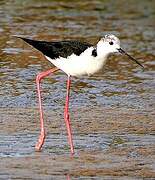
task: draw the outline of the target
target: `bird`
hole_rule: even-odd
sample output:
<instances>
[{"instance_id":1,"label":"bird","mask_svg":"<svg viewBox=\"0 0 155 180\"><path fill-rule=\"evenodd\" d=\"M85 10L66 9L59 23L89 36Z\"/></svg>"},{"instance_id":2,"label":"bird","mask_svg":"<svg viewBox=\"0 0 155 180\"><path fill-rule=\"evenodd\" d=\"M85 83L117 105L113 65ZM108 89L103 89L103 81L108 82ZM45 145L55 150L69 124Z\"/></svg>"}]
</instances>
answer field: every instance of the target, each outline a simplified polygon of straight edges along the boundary
<instances>
[{"instance_id":1,"label":"bird","mask_svg":"<svg viewBox=\"0 0 155 180\"><path fill-rule=\"evenodd\" d=\"M54 41L50 42L46 41L34 40L23 37L16 36L21 39L42 53L48 61L50 61L55 67L40 73L36 77L36 81L38 97L39 104L40 118L40 134L37 142L35 146L36 151L40 151L44 143L46 135L45 130L44 123L43 110L42 105L41 88L40 84L42 79L51 74L53 74L59 70L63 71L67 76L67 88L65 105L64 112L64 118L66 126L68 137L68 141L70 148L71 155L75 154L74 148L72 134L71 124L69 112L69 103L70 93L71 81L71 77L88 76L95 74L103 68L107 60L109 55L112 54L118 53L126 55L130 59L135 62L144 69L144 66L137 60L130 55L124 50L120 47L120 41L118 37L112 34L106 34L100 38L98 42L94 45L90 43L77 40L72 40Z\"/></svg>"}]
</instances>

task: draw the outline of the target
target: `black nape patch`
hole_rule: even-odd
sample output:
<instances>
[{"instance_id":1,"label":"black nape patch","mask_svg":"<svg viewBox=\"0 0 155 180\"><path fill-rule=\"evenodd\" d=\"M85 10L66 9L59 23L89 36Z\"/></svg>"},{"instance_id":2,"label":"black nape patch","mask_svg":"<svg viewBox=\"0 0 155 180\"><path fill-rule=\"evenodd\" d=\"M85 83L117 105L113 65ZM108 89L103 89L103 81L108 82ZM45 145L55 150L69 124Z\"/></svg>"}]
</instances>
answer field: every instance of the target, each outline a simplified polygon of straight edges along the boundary
<instances>
[{"instance_id":1,"label":"black nape patch","mask_svg":"<svg viewBox=\"0 0 155 180\"><path fill-rule=\"evenodd\" d=\"M96 57L97 55L97 49L95 47L92 52L92 56Z\"/></svg>"}]
</instances>

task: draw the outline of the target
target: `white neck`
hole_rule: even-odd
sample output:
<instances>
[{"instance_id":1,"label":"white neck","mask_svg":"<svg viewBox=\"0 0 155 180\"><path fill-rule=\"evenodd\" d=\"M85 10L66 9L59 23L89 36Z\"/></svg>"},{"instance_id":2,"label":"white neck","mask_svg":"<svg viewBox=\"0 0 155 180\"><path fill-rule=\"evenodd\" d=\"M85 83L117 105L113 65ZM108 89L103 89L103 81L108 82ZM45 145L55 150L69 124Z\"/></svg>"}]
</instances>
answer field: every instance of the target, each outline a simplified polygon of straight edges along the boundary
<instances>
[{"instance_id":1,"label":"white neck","mask_svg":"<svg viewBox=\"0 0 155 180\"><path fill-rule=\"evenodd\" d=\"M104 44L102 40L100 40L97 44L97 58L102 59L104 60L102 61L105 61L110 53L107 52L107 48Z\"/></svg>"}]
</instances>

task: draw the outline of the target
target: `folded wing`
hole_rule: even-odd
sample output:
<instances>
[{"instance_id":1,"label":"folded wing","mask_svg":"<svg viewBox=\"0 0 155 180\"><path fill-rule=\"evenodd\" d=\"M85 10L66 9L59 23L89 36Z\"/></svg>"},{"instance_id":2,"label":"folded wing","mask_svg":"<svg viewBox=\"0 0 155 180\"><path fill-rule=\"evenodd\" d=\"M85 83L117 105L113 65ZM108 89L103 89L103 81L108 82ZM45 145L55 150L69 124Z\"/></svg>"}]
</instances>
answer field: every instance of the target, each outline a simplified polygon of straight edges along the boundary
<instances>
[{"instance_id":1,"label":"folded wing","mask_svg":"<svg viewBox=\"0 0 155 180\"><path fill-rule=\"evenodd\" d=\"M78 56L88 48L92 46L94 46L90 44L85 42L76 41L76 40L67 41L63 41L51 42L41 41L33 40L25 38L19 37L20 38L35 48L40 51L45 55L51 58L52 59L56 59L60 57L62 57L66 58L71 55L74 54Z\"/></svg>"}]
</instances>

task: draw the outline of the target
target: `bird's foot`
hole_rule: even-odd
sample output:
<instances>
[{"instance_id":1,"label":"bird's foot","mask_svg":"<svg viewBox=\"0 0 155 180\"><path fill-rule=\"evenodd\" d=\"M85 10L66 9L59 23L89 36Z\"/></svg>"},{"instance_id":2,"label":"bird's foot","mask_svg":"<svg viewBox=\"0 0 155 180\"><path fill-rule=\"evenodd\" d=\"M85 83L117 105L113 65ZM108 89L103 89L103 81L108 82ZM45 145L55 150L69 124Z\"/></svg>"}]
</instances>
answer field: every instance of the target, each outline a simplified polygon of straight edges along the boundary
<instances>
[{"instance_id":1,"label":"bird's foot","mask_svg":"<svg viewBox=\"0 0 155 180\"><path fill-rule=\"evenodd\" d=\"M68 140L70 147L71 157L73 157L74 153L74 149L72 137L72 134L70 122L70 118L69 113L65 113L64 116L64 117L66 124L68 136Z\"/></svg>"},{"instance_id":2,"label":"bird's foot","mask_svg":"<svg viewBox=\"0 0 155 180\"><path fill-rule=\"evenodd\" d=\"M41 151L42 145L44 144L45 138L46 137L45 132L41 132L41 133L38 140L37 144L35 146L35 150L37 151Z\"/></svg>"}]
</instances>

